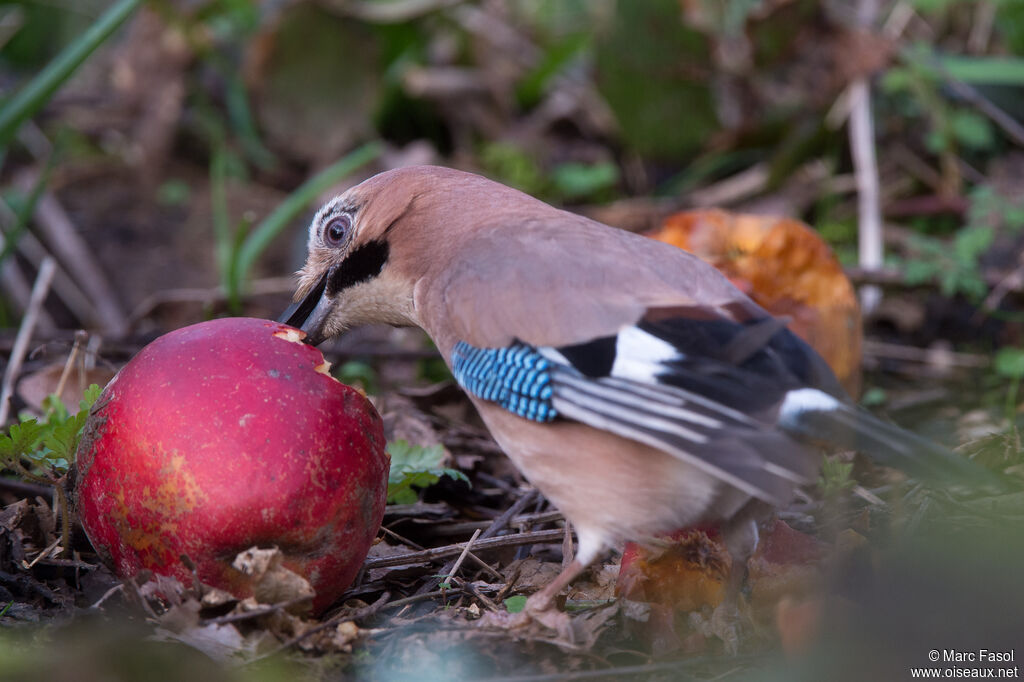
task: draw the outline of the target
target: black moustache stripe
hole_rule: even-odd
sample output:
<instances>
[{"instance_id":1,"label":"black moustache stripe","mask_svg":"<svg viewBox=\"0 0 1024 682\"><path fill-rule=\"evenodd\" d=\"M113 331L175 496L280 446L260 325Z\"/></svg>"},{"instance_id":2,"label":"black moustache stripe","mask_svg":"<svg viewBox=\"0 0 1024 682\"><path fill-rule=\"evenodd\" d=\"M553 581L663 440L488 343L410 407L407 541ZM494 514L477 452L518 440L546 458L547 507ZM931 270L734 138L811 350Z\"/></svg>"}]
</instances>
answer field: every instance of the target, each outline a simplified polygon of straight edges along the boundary
<instances>
[{"instance_id":1,"label":"black moustache stripe","mask_svg":"<svg viewBox=\"0 0 1024 682\"><path fill-rule=\"evenodd\" d=\"M380 274L389 256L389 246L387 241L379 240L370 242L351 251L347 258L335 267L333 272L330 276L327 287L329 295L334 296L342 290L368 280Z\"/></svg>"}]
</instances>

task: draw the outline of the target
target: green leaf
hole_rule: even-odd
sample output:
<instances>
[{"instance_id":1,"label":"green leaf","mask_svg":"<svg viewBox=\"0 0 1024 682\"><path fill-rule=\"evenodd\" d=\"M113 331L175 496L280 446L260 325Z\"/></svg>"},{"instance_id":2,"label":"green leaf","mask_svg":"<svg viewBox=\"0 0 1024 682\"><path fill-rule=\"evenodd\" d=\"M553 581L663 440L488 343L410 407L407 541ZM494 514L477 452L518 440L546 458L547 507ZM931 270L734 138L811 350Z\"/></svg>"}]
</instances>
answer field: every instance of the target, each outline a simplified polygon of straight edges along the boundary
<instances>
[{"instance_id":1,"label":"green leaf","mask_svg":"<svg viewBox=\"0 0 1024 682\"><path fill-rule=\"evenodd\" d=\"M588 197L602 190L612 187L618 182L619 174L617 166L609 162L603 162L594 164L570 163L561 164L554 169L552 178L556 188L565 198L575 199Z\"/></svg>"},{"instance_id":2,"label":"green leaf","mask_svg":"<svg viewBox=\"0 0 1024 682\"><path fill-rule=\"evenodd\" d=\"M375 394L378 390L377 373L371 365L365 362L356 360L352 360L341 364L333 374L338 380L347 385L360 385L368 394Z\"/></svg>"},{"instance_id":3,"label":"green leaf","mask_svg":"<svg viewBox=\"0 0 1024 682\"><path fill-rule=\"evenodd\" d=\"M990 227L982 226L980 227L971 227L960 230L954 239L953 250L954 259L960 263L977 267L978 258L989 248L995 237L995 231Z\"/></svg>"},{"instance_id":4,"label":"green leaf","mask_svg":"<svg viewBox=\"0 0 1024 682\"><path fill-rule=\"evenodd\" d=\"M995 135L990 121L982 115L970 110L961 109L953 112L950 118L950 124L953 134L959 143L964 147L971 150L982 151L990 149L995 143Z\"/></svg>"},{"instance_id":5,"label":"green leaf","mask_svg":"<svg viewBox=\"0 0 1024 682\"><path fill-rule=\"evenodd\" d=\"M974 84L1001 85L1019 87L1024 85L1024 58L1014 57L943 56L937 60L951 76L964 82Z\"/></svg>"},{"instance_id":6,"label":"green leaf","mask_svg":"<svg viewBox=\"0 0 1024 682\"><path fill-rule=\"evenodd\" d=\"M865 391L860 400L861 405L867 407L877 407L886 403L888 399L885 389L878 387L871 387Z\"/></svg>"},{"instance_id":7,"label":"green leaf","mask_svg":"<svg viewBox=\"0 0 1024 682\"><path fill-rule=\"evenodd\" d=\"M941 270L940 266L932 261L915 259L907 262L904 267L904 279L907 284L914 286L931 282Z\"/></svg>"},{"instance_id":8,"label":"green leaf","mask_svg":"<svg viewBox=\"0 0 1024 682\"><path fill-rule=\"evenodd\" d=\"M445 453L443 446L439 444L427 447L414 445L404 440L398 440L387 443L387 451L391 457L391 465L388 482L388 502L394 504L406 504L415 502L418 498L413 488L424 488L434 484L443 476L470 483L468 479L461 471L441 466Z\"/></svg>"},{"instance_id":9,"label":"green leaf","mask_svg":"<svg viewBox=\"0 0 1024 682\"><path fill-rule=\"evenodd\" d=\"M535 105L541 98L545 91L549 87L552 77L558 74L590 44L591 36L587 31L568 36L547 48L538 65L528 74L524 77L517 87L517 98L521 106L529 108Z\"/></svg>"},{"instance_id":10,"label":"green leaf","mask_svg":"<svg viewBox=\"0 0 1024 682\"><path fill-rule=\"evenodd\" d=\"M49 394L43 399L42 404L43 409L46 415L46 423L51 424L57 422L66 420L69 416L67 409L60 397L55 394Z\"/></svg>"},{"instance_id":11,"label":"green leaf","mask_svg":"<svg viewBox=\"0 0 1024 682\"><path fill-rule=\"evenodd\" d=\"M57 459L72 460L77 448L81 430L88 416L88 411L82 411L63 421L56 423L50 433L44 436L43 444L53 452L52 456L48 455L47 459Z\"/></svg>"},{"instance_id":12,"label":"green leaf","mask_svg":"<svg viewBox=\"0 0 1024 682\"><path fill-rule=\"evenodd\" d=\"M915 78L915 74L913 70L907 67L895 66L888 69L882 76L880 80L880 85L884 93L892 95L909 90L911 84Z\"/></svg>"},{"instance_id":13,"label":"green leaf","mask_svg":"<svg viewBox=\"0 0 1024 682\"><path fill-rule=\"evenodd\" d=\"M996 355L994 361L994 368L996 373L1002 377L1019 380L1024 379L1024 349L1009 347L1004 347L999 350Z\"/></svg>"},{"instance_id":14,"label":"green leaf","mask_svg":"<svg viewBox=\"0 0 1024 682\"><path fill-rule=\"evenodd\" d=\"M851 477L854 463L842 461L836 457L826 457L822 462L821 473L819 482L826 497L834 495L849 487L854 486L856 482Z\"/></svg>"},{"instance_id":15,"label":"green leaf","mask_svg":"<svg viewBox=\"0 0 1024 682\"><path fill-rule=\"evenodd\" d=\"M517 613L522 612L526 605L527 597L522 595L516 595L504 599L504 605L509 613Z\"/></svg>"},{"instance_id":16,"label":"green leaf","mask_svg":"<svg viewBox=\"0 0 1024 682\"><path fill-rule=\"evenodd\" d=\"M432 446L419 446L400 439L388 443L386 448L391 458L391 475L407 471L427 470L439 467L444 457L444 448L440 443Z\"/></svg>"},{"instance_id":17,"label":"green leaf","mask_svg":"<svg viewBox=\"0 0 1024 682\"><path fill-rule=\"evenodd\" d=\"M12 424L7 435L0 436L0 457L6 461L14 460L31 453L46 427L33 419L29 419L20 423Z\"/></svg>"},{"instance_id":18,"label":"green leaf","mask_svg":"<svg viewBox=\"0 0 1024 682\"><path fill-rule=\"evenodd\" d=\"M83 398L79 403L80 411L89 411L98 399L102 392L102 388L96 384L92 384L84 391Z\"/></svg>"},{"instance_id":19,"label":"green leaf","mask_svg":"<svg viewBox=\"0 0 1024 682\"><path fill-rule=\"evenodd\" d=\"M945 10L958 0L912 0L911 5L919 11L927 13L930 12L940 12Z\"/></svg>"}]
</instances>

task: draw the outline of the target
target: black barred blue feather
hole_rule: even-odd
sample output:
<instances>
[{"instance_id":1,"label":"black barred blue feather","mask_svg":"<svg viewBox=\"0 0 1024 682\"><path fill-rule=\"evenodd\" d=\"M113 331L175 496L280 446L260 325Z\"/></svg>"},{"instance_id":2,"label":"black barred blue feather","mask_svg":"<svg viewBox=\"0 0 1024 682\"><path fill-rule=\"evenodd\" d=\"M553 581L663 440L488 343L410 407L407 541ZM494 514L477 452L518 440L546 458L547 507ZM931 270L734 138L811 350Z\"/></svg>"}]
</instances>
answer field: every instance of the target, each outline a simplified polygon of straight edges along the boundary
<instances>
[{"instance_id":1,"label":"black barred blue feather","mask_svg":"<svg viewBox=\"0 0 1024 682\"><path fill-rule=\"evenodd\" d=\"M558 415L552 404L551 363L533 348L521 343L506 348L488 349L477 348L460 341L453 349L451 362L453 374L459 383L471 394L487 401L494 402L522 417L539 422L551 421Z\"/></svg>"}]
</instances>

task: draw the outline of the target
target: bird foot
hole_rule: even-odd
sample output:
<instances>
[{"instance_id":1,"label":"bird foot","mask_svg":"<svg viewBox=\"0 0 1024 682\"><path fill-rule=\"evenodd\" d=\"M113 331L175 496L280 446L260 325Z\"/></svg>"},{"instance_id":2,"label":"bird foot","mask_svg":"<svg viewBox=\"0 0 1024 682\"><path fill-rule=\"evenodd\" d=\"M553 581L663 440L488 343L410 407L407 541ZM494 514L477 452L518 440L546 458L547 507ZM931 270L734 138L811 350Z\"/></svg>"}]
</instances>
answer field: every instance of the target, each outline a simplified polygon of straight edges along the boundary
<instances>
[{"instance_id":1,"label":"bird foot","mask_svg":"<svg viewBox=\"0 0 1024 682\"><path fill-rule=\"evenodd\" d=\"M708 628L712 634L722 641L727 654L733 656L738 653L741 627L741 613L736 604L728 599L714 609L708 622Z\"/></svg>"},{"instance_id":2,"label":"bird foot","mask_svg":"<svg viewBox=\"0 0 1024 682\"><path fill-rule=\"evenodd\" d=\"M573 646L576 639L571 619L568 614L558 609L550 599L536 598L540 597L539 593L530 597L522 611L516 613L500 612L485 614L485 622L489 625L534 636L550 636L549 631L554 631L560 641Z\"/></svg>"},{"instance_id":3,"label":"bird foot","mask_svg":"<svg viewBox=\"0 0 1024 682\"><path fill-rule=\"evenodd\" d=\"M706 638L716 638L722 642L725 653L732 656L738 654L743 617L739 608L727 600L711 611L707 617L701 611L694 611L689 614L689 624L692 629Z\"/></svg>"}]
</instances>

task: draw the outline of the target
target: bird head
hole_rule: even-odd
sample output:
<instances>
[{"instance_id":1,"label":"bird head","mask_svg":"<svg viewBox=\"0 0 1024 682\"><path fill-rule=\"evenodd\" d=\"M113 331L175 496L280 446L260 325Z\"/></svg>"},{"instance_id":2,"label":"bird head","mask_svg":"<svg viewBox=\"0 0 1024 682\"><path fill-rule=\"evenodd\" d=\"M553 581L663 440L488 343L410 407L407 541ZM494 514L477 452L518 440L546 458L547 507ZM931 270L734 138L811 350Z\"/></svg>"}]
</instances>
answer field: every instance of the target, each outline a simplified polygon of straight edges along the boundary
<instances>
[{"instance_id":1,"label":"bird head","mask_svg":"<svg viewBox=\"0 0 1024 682\"><path fill-rule=\"evenodd\" d=\"M395 182L397 171L376 176L330 200L319 209L309 227L307 261L298 273L299 281L293 302L279 320L306 332L306 342L315 345L353 326L378 323L406 326L417 324L412 298L416 275L403 268L402 250L395 247L396 236L422 187L415 173L405 173L404 181Z\"/></svg>"},{"instance_id":2,"label":"bird head","mask_svg":"<svg viewBox=\"0 0 1024 682\"><path fill-rule=\"evenodd\" d=\"M307 260L299 275L295 301L279 320L306 332L306 341L315 345L349 328L367 324L388 324L396 326L422 326L413 300L418 282L437 280L429 275L444 271L459 254L455 245L466 238L468 233L502 222L514 225L523 206L553 210L529 196L476 175L442 167L415 166L380 173L327 202L314 216L309 229Z\"/></svg>"}]
</instances>

